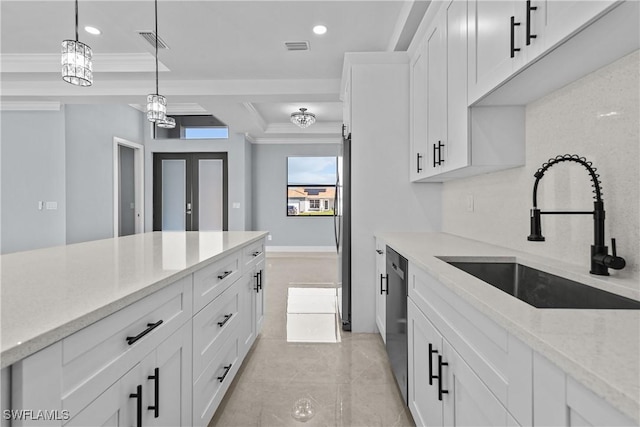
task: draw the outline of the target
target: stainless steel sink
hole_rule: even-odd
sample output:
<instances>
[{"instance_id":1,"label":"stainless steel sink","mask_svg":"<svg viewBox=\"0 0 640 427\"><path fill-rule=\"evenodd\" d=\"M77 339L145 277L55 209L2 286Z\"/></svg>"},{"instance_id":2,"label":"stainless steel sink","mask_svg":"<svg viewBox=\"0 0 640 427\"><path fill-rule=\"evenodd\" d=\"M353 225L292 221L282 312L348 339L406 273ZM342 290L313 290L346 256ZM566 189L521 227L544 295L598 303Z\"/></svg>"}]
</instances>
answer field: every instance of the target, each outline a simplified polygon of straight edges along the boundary
<instances>
[{"instance_id":1,"label":"stainless steel sink","mask_svg":"<svg viewBox=\"0 0 640 427\"><path fill-rule=\"evenodd\" d=\"M640 301L627 298L520 264L513 262L475 262L444 260L451 265L468 273L493 286L537 308L594 309L640 309Z\"/></svg>"}]
</instances>

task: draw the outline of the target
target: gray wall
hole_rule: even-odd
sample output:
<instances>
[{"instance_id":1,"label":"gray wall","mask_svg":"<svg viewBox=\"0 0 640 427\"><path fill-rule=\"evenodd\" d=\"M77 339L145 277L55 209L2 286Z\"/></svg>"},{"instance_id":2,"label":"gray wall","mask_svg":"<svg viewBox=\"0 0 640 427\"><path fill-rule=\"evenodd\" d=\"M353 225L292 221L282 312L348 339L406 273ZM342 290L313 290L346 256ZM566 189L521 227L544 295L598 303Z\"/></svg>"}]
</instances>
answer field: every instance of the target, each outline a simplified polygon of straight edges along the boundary
<instances>
[{"instance_id":1,"label":"gray wall","mask_svg":"<svg viewBox=\"0 0 640 427\"><path fill-rule=\"evenodd\" d=\"M317 246L335 247L333 217L286 217L287 156L337 156L339 152L339 144L253 144L253 229L269 231L272 237L272 241L266 242L271 246Z\"/></svg>"},{"instance_id":2,"label":"gray wall","mask_svg":"<svg viewBox=\"0 0 640 427\"><path fill-rule=\"evenodd\" d=\"M246 164L247 157L245 153L249 146L243 134L230 134L227 140L152 140L149 135L150 127L145 129L147 133L147 139L145 146L145 231L151 231L153 227L153 153L160 152L168 153L173 152L228 152L228 229L232 231L245 230L249 213L247 207L246 198L251 197L245 193L251 190L247 183L247 171L251 166ZM234 203L239 204L240 208L234 208Z\"/></svg>"},{"instance_id":3,"label":"gray wall","mask_svg":"<svg viewBox=\"0 0 640 427\"><path fill-rule=\"evenodd\" d=\"M252 145L249 141L245 139L245 230L253 230L253 154Z\"/></svg>"},{"instance_id":4,"label":"gray wall","mask_svg":"<svg viewBox=\"0 0 640 427\"><path fill-rule=\"evenodd\" d=\"M524 167L445 183L443 193L443 231L581 265L586 273L589 269L590 246L593 242L593 219L587 215L549 215L542 218L545 242L529 242L526 238L529 233L529 212L535 171L548 159L560 154L578 154L593 162L601 177L606 213L606 238L617 237L617 252L627 260L627 267L620 271L610 270L612 281L637 290L640 279L640 130L638 124L640 101L640 53L636 52L528 105L526 109L526 163ZM540 182L537 205L543 210L593 210L592 190L587 172L579 165L565 163L551 168ZM467 212L466 199L471 194L475 200L475 212Z\"/></svg>"},{"instance_id":5,"label":"gray wall","mask_svg":"<svg viewBox=\"0 0 640 427\"><path fill-rule=\"evenodd\" d=\"M0 116L2 162L1 177L2 226L1 253L7 253L65 244L65 124L64 111L3 111ZM38 201L58 202L57 210L38 210Z\"/></svg>"},{"instance_id":6,"label":"gray wall","mask_svg":"<svg viewBox=\"0 0 640 427\"><path fill-rule=\"evenodd\" d=\"M67 205L66 232L67 244L113 237L113 138L118 137L142 144L144 137L143 123L147 123L142 113L126 105L108 105L66 105L66 183Z\"/></svg>"}]
</instances>

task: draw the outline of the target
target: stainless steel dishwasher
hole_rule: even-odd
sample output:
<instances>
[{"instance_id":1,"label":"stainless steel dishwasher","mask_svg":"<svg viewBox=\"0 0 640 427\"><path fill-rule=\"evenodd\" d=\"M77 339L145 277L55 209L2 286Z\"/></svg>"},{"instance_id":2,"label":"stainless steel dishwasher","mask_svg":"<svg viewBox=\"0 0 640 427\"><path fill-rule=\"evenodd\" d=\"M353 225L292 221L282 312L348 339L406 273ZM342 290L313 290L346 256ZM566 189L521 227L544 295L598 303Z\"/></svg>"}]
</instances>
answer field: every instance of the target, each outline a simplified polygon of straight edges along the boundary
<instances>
[{"instance_id":1,"label":"stainless steel dishwasher","mask_svg":"<svg viewBox=\"0 0 640 427\"><path fill-rule=\"evenodd\" d=\"M408 362L407 319L407 260L387 245L386 250L387 291L386 302L386 348L392 370L405 402L407 404L408 384L407 378Z\"/></svg>"}]
</instances>

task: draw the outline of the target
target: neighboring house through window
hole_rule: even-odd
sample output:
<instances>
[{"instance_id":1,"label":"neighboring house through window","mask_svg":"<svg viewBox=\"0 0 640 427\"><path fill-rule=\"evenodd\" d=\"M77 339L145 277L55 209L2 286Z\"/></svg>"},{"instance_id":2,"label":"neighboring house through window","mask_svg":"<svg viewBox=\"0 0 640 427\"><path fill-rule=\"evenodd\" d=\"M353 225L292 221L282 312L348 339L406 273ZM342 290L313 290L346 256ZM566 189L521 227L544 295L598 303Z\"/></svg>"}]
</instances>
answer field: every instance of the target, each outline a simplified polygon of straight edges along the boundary
<instances>
[{"instance_id":1,"label":"neighboring house through window","mask_svg":"<svg viewBox=\"0 0 640 427\"><path fill-rule=\"evenodd\" d=\"M337 157L287 157L287 216L332 216L334 212L335 187L337 170Z\"/></svg>"}]
</instances>

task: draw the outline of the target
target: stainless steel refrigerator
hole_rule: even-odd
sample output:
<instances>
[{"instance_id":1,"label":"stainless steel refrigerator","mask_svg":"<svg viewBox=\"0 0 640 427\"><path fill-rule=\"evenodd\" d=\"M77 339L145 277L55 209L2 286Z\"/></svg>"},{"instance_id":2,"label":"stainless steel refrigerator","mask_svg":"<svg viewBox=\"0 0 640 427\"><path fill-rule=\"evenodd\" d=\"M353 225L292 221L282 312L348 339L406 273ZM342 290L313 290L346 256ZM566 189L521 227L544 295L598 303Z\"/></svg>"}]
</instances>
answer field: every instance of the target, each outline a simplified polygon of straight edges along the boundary
<instances>
[{"instance_id":1,"label":"stainless steel refrigerator","mask_svg":"<svg viewBox=\"0 0 640 427\"><path fill-rule=\"evenodd\" d=\"M338 288L339 310L343 330L351 332L351 208L351 177L350 173L351 159L351 135L347 135L343 125L343 138L337 163L337 175L334 205L334 227L336 246L338 257Z\"/></svg>"}]
</instances>

